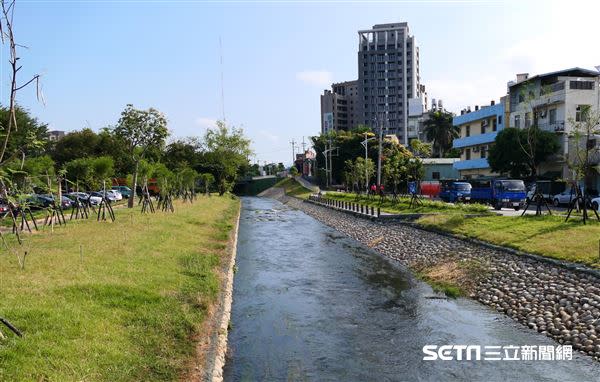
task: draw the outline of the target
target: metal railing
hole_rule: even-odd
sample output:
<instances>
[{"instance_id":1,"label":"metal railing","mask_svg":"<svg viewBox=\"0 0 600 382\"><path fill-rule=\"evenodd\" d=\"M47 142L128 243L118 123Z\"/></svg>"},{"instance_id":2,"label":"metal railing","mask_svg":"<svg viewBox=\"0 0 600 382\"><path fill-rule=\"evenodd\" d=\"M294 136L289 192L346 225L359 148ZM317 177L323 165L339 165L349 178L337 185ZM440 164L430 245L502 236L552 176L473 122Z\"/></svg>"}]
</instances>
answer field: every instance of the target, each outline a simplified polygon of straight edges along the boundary
<instances>
[{"instance_id":1,"label":"metal railing","mask_svg":"<svg viewBox=\"0 0 600 382\"><path fill-rule=\"evenodd\" d=\"M357 214L363 216L380 218L381 213L380 207L375 208L374 206L370 206L359 203L327 198L319 194L310 195L308 200L316 204L336 210L344 212L352 213Z\"/></svg>"}]
</instances>

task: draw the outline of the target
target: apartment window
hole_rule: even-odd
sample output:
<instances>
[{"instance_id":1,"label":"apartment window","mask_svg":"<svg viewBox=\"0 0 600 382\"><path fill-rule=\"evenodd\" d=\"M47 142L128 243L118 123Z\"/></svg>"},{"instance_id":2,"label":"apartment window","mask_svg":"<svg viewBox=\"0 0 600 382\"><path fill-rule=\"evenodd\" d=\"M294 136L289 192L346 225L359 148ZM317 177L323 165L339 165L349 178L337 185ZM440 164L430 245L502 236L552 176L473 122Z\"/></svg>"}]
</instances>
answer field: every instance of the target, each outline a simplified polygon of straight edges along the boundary
<instances>
[{"instance_id":1,"label":"apartment window","mask_svg":"<svg viewBox=\"0 0 600 382\"><path fill-rule=\"evenodd\" d=\"M441 179L440 178L440 172L434 172L436 171L432 172L432 179L437 180Z\"/></svg>"},{"instance_id":2,"label":"apartment window","mask_svg":"<svg viewBox=\"0 0 600 382\"><path fill-rule=\"evenodd\" d=\"M590 105L578 105L576 109L576 113L575 118L576 122L583 122L587 120L588 113L590 108Z\"/></svg>"},{"instance_id":3,"label":"apartment window","mask_svg":"<svg viewBox=\"0 0 600 382\"><path fill-rule=\"evenodd\" d=\"M480 157L482 158L486 158L486 146L481 146L480 151Z\"/></svg>"},{"instance_id":4,"label":"apartment window","mask_svg":"<svg viewBox=\"0 0 600 382\"><path fill-rule=\"evenodd\" d=\"M467 125L465 128L465 137L469 137L470 135L470 125Z\"/></svg>"},{"instance_id":5,"label":"apartment window","mask_svg":"<svg viewBox=\"0 0 600 382\"><path fill-rule=\"evenodd\" d=\"M592 90L594 87L594 82L592 81L570 81L570 89L585 90Z\"/></svg>"},{"instance_id":6,"label":"apartment window","mask_svg":"<svg viewBox=\"0 0 600 382\"><path fill-rule=\"evenodd\" d=\"M521 120L520 115L515 115L514 120L514 126L515 128L519 128L521 127L520 120Z\"/></svg>"},{"instance_id":7,"label":"apartment window","mask_svg":"<svg viewBox=\"0 0 600 382\"><path fill-rule=\"evenodd\" d=\"M497 121L498 119L498 124L502 124L502 116L500 116L502 115L498 116Z\"/></svg>"},{"instance_id":8,"label":"apartment window","mask_svg":"<svg viewBox=\"0 0 600 382\"><path fill-rule=\"evenodd\" d=\"M497 131L497 121L496 119L492 119L492 131L495 131L493 132Z\"/></svg>"},{"instance_id":9,"label":"apartment window","mask_svg":"<svg viewBox=\"0 0 600 382\"><path fill-rule=\"evenodd\" d=\"M551 124L555 124L556 122L556 109L550 109L549 112L549 123Z\"/></svg>"},{"instance_id":10,"label":"apartment window","mask_svg":"<svg viewBox=\"0 0 600 382\"><path fill-rule=\"evenodd\" d=\"M486 132L486 130L487 120L485 120L481 122L481 134L485 134Z\"/></svg>"},{"instance_id":11,"label":"apartment window","mask_svg":"<svg viewBox=\"0 0 600 382\"><path fill-rule=\"evenodd\" d=\"M469 148L465 149L465 158L466 160L470 160L471 158L471 150L472 149Z\"/></svg>"}]
</instances>

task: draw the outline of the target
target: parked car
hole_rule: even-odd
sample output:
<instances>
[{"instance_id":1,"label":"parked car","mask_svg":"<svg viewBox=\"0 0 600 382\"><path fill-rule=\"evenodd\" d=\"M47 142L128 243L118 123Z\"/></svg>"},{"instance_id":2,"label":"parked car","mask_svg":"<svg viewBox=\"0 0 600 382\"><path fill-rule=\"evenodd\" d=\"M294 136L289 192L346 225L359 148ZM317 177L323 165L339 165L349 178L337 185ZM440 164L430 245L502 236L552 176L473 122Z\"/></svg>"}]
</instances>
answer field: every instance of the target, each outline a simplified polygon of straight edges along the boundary
<instances>
[{"instance_id":1,"label":"parked car","mask_svg":"<svg viewBox=\"0 0 600 382\"><path fill-rule=\"evenodd\" d=\"M553 200L553 196L565 190L566 186L566 182L556 181L538 180L535 184L531 185L527 194L527 201L533 200L533 196L539 188L539 191L545 199L552 202Z\"/></svg>"},{"instance_id":2,"label":"parked car","mask_svg":"<svg viewBox=\"0 0 600 382\"><path fill-rule=\"evenodd\" d=\"M557 207L561 205L570 205L572 200L574 200L576 197L575 191L572 189L568 189L564 191L553 196L553 204L556 208Z\"/></svg>"},{"instance_id":3,"label":"parked car","mask_svg":"<svg viewBox=\"0 0 600 382\"><path fill-rule=\"evenodd\" d=\"M600 202L600 197L596 197L592 199L591 200L591 206L594 210L598 211L599 210Z\"/></svg>"},{"instance_id":4,"label":"parked car","mask_svg":"<svg viewBox=\"0 0 600 382\"><path fill-rule=\"evenodd\" d=\"M119 191L110 189L112 190L106 190L106 195L108 199L112 202L113 201L118 201L123 199L123 197L121 193ZM101 191L97 191L101 194L103 193L103 190L99 190Z\"/></svg>"},{"instance_id":5,"label":"parked car","mask_svg":"<svg viewBox=\"0 0 600 382\"><path fill-rule=\"evenodd\" d=\"M131 197L132 191L129 187L125 186L114 186L113 185L112 190L117 191L121 193L122 197L127 198Z\"/></svg>"},{"instance_id":6,"label":"parked car","mask_svg":"<svg viewBox=\"0 0 600 382\"><path fill-rule=\"evenodd\" d=\"M87 203L88 199L91 205L98 205L101 201L101 196L91 196L90 194L83 192L72 192L67 195L67 196L71 198L72 200Z\"/></svg>"},{"instance_id":7,"label":"parked car","mask_svg":"<svg viewBox=\"0 0 600 382\"><path fill-rule=\"evenodd\" d=\"M122 195L119 193L115 191L109 190L108 189L104 195L103 191L89 193L92 195L101 198L105 195L107 200L108 199L110 202L114 202L122 199ZM120 196L120 199L118 199L118 196Z\"/></svg>"},{"instance_id":8,"label":"parked car","mask_svg":"<svg viewBox=\"0 0 600 382\"><path fill-rule=\"evenodd\" d=\"M54 200L46 195L38 194L33 194L29 196L26 199L32 209L40 209L47 208L51 206Z\"/></svg>"},{"instance_id":9,"label":"parked car","mask_svg":"<svg viewBox=\"0 0 600 382\"><path fill-rule=\"evenodd\" d=\"M60 205L62 209L68 209L72 207L73 205L73 201L69 198L63 195L61 198L61 202ZM49 200L50 200L50 205L55 199L56 198L52 195L42 194L44 195L39 195L41 196Z\"/></svg>"}]
</instances>

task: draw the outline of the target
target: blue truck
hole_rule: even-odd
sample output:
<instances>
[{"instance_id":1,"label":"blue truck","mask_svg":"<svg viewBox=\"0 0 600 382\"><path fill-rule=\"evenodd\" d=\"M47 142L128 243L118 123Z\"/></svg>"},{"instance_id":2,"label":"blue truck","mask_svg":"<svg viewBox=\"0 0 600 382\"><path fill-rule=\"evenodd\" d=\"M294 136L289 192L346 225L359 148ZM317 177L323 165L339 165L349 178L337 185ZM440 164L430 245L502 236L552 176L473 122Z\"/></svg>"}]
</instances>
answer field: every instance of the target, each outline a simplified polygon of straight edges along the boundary
<instances>
[{"instance_id":1,"label":"blue truck","mask_svg":"<svg viewBox=\"0 0 600 382\"><path fill-rule=\"evenodd\" d=\"M471 185L471 201L474 202L491 204L497 211L504 207L513 208L517 211L523 208L526 202L527 193L525 185L522 180L508 179L476 179L468 181Z\"/></svg>"},{"instance_id":2,"label":"blue truck","mask_svg":"<svg viewBox=\"0 0 600 382\"><path fill-rule=\"evenodd\" d=\"M471 184L465 181L445 180L440 181L440 191L439 195L440 199L446 202L467 202L471 200L471 191L472 187Z\"/></svg>"}]
</instances>

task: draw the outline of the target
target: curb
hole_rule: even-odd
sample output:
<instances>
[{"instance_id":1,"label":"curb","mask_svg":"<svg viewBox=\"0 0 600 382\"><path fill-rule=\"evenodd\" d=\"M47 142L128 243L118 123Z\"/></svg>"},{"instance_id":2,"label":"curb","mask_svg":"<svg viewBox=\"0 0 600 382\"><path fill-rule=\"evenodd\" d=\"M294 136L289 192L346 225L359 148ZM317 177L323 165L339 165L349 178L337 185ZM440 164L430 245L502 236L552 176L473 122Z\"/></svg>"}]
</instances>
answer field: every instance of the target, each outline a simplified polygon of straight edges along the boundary
<instances>
[{"instance_id":1,"label":"curb","mask_svg":"<svg viewBox=\"0 0 600 382\"><path fill-rule=\"evenodd\" d=\"M233 291L234 267L237 254L237 245L240 219L241 217L242 203L240 200L240 207L237 216L237 222L232 236L231 257L227 267L224 288L221 295L221 308L216 320L217 324L215 329L217 330L215 342L213 346L214 352L213 359L206 364L210 366L208 372L204 380L206 381L219 382L223 381L223 370L226 360L228 334L228 330L231 314Z\"/></svg>"}]
</instances>

